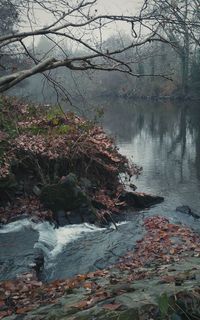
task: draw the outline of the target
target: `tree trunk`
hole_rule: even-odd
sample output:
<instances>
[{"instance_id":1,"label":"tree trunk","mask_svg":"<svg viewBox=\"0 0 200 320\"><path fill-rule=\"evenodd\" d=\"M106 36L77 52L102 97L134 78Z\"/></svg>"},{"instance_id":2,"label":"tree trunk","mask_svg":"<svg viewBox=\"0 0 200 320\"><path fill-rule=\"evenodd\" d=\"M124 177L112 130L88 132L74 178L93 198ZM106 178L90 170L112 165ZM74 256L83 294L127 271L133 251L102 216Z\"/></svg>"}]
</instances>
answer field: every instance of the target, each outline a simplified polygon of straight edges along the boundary
<instances>
[{"instance_id":1,"label":"tree trunk","mask_svg":"<svg viewBox=\"0 0 200 320\"><path fill-rule=\"evenodd\" d=\"M184 45L181 56L182 72L182 91L184 96L186 96L188 94L189 88L189 66L190 54L190 50L189 35L187 26L185 26L184 43Z\"/></svg>"},{"instance_id":2,"label":"tree trunk","mask_svg":"<svg viewBox=\"0 0 200 320\"><path fill-rule=\"evenodd\" d=\"M185 97L188 93L189 77L189 60L185 55L181 57L181 61L182 81L182 92Z\"/></svg>"}]
</instances>

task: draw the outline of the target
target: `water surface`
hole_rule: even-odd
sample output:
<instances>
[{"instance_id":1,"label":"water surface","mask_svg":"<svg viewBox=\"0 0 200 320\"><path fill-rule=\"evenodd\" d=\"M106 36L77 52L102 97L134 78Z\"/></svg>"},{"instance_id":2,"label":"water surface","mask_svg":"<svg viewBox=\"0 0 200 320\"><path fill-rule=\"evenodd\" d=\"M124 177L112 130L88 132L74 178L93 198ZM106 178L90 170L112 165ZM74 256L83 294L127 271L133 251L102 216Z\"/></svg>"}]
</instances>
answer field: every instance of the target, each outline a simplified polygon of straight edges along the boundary
<instances>
[{"instance_id":1,"label":"water surface","mask_svg":"<svg viewBox=\"0 0 200 320\"><path fill-rule=\"evenodd\" d=\"M132 159L138 165L143 167L143 173L138 179L134 181L140 191L152 193L164 196L165 200L161 208L170 210L175 208L180 205L188 205L196 212L200 213L200 104L196 102L179 103L163 102L140 101L135 102L130 100L116 100L112 102L104 102L105 110L104 125L108 132L115 136L120 149L120 152Z\"/></svg>"},{"instance_id":2,"label":"water surface","mask_svg":"<svg viewBox=\"0 0 200 320\"><path fill-rule=\"evenodd\" d=\"M15 278L19 273L30 270L29 266L33 259L35 249L39 248L43 250L45 258L45 268L42 274L43 280L49 280L69 277L73 275L103 268L113 263L128 250L133 249L137 240L143 236L144 231L142 222L145 216L158 214L168 217L172 222L189 225L200 233L200 221L183 213L176 212L176 207L182 205L188 205L195 213L200 214L200 107L198 103L184 103L154 102L144 101L136 102L129 100L116 100L107 100L95 101L95 106L104 106L105 110L103 124L107 132L115 137L121 153L127 156L137 164L143 167L143 172L137 179L133 178L133 183L137 185L138 191L142 191L163 196L165 201L147 211L142 212L137 216L131 213L125 222L119 225L116 231L112 226L106 230L85 224L68 226L56 229L47 222L37 225L28 220L21 220L0 229L0 279Z\"/></svg>"}]
</instances>

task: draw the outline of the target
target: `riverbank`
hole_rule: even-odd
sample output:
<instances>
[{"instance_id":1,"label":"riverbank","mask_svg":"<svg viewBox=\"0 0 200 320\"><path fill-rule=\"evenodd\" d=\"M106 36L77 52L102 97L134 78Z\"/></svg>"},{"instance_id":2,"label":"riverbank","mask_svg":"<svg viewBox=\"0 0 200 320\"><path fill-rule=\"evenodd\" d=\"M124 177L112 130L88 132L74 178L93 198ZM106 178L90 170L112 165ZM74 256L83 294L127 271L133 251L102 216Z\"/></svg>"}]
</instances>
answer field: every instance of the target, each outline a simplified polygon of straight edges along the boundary
<instances>
[{"instance_id":1,"label":"riverbank","mask_svg":"<svg viewBox=\"0 0 200 320\"><path fill-rule=\"evenodd\" d=\"M182 319L199 319L199 291L200 267L199 269L200 240L199 235L185 226L175 224L170 222L165 218L157 216L145 218L144 223L146 232L143 238L137 242L135 249L119 259L117 263L105 269L85 274L80 274L70 279L55 281L48 284L44 284L34 278L34 274L26 274L14 281L1 282L1 318L10 319L91 319L133 319Z\"/></svg>"},{"instance_id":2,"label":"riverbank","mask_svg":"<svg viewBox=\"0 0 200 320\"><path fill-rule=\"evenodd\" d=\"M137 226L128 220L128 227L121 228L122 235L119 241L126 241L128 245L117 262L107 263L102 270L86 273L81 268L84 261L81 256L75 257L73 261L69 261L76 250L82 248L82 255L86 255L85 260L92 260L91 265L97 261L98 257L91 257L91 251L98 249L99 257L107 259L107 255L101 250L104 240L104 246L108 245L108 238L111 244L110 248L114 254L118 253L115 246L115 235L118 231L105 230L109 235L103 238L101 231L90 239L82 237L78 243L71 247L71 253L63 244L60 256L66 266L71 263L71 267L79 263L81 274L62 280L55 281L45 284L38 280L37 272L30 268L30 272L20 275L18 279L1 282L0 316L9 319L63 319L112 319L130 319L134 317L140 319L164 319L189 319L183 313L188 313L192 320L198 318L199 314L197 307L193 312L194 306L199 300L199 236L193 231L180 223L181 213L176 213L178 226L174 222L174 215L169 210L166 217L171 215L172 219L154 217L145 219L143 228L146 227L146 233L142 239L141 229L137 230ZM7 201L2 212L11 214L3 217L4 223L28 216L32 217L26 229L26 235L31 237L30 223L39 226L38 222L47 219L52 222L47 236L46 228L42 229L46 242L34 233L32 243L42 240L46 250L55 251L58 237L54 243L49 243L49 239L63 228L50 229L60 225L65 210L54 210L55 202L49 204L53 210L45 207L40 200L43 188L50 193L69 214L65 215L63 225L73 223L72 218L79 217L74 223L80 223L88 210L92 200L94 204L99 205L99 200L105 199L105 193L96 199L90 198L88 203L88 195L97 192L97 182L95 178L82 180L75 171L71 170L56 179L44 184L41 180L33 179L31 183L22 176L17 174L17 182L22 181L9 188L8 194L4 194L3 202ZM125 218L123 214L125 197L132 208L130 214L133 220L136 207L141 208L162 200L164 198L148 198L144 193L128 192L123 189L120 200L122 210L112 214L115 223L119 217ZM73 189L75 194L79 194L85 205L81 209L81 214L77 214L77 208L67 211L67 203L59 202L55 191L64 192ZM31 146L38 146L38 141L47 134L49 144L53 140L55 131L59 142L62 134L57 135L58 124L47 126L47 132L44 122L37 128L34 142ZM98 141L95 153L102 155L102 150L110 153L112 148L108 143L108 149L102 148L100 141L104 141L105 134L101 128L102 137L93 135L92 151L93 149L94 141ZM41 150L37 153L35 149L26 151L28 139L26 139L25 150L22 143L23 155L35 154L39 160L40 167L45 168L47 158L41 156ZM10 141L25 131L17 125L18 132L14 131ZM188 225L191 221L195 224L197 220L189 214L184 223ZM112 221L95 219L94 223L98 223L102 226ZM105 192L109 191L105 204L109 204L112 193L107 187ZM16 170L15 160L11 166L14 174L22 171ZM26 177L34 177L29 171L25 165ZM66 140L73 137L74 131L68 135L65 131ZM151 192L153 182L150 177L148 184ZM91 174L92 165L89 161L89 170L83 171ZM9 241L13 239L8 232L5 241ZM154 214L161 214L159 206ZM91 150L87 148L87 156L91 155ZM102 206L95 209L105 212ZM97 244L88 249L95 241L97 237ZM18 250L18 244L15 244L17 249L13 248L12 253ZM95 264L96 268L101 268L101 263ZM137 205L134 197L141 200ZM104 151L103 159L110 159L106 156ZM28 168L34 168L28 161ZM75 140L75 145L79 146L79 141ZM128 249L130 254L123 255ZM1 227L3 232L7 225ZM68 252L63 260L65 250ZM15 192L26 192L20 195ZM120 187L124 187L119 179ZM90 180L94 183L92 189ZM116 185L111 185L114 191ZM135 247L135 241L140 239ZM152 201L144 202L147 198ZM186 218L187 213L181 214ZM44 216L40 215L44 209ZM159 160L157 168L161 165ZM171 312L169 317L166 312ZM144 214L140 214L141 220ZM165 278L166 272L169 277ZM131 231L129 225L133 226ZM46 191L43 195L45 199ZM59 213L56 217L55 212Z\"/></svg>"},{"instance_id":3,"label":"riverbank","mask_svg":"<svg viewBox=\"0 0 200 320\"><path fill-rule=\"evenodd\" d=\"M132 176L140 175L141 169L128 161L126 157L120 154L113 140L105 134L102 128L88 120L83 119L71 112L65 113L58 107L37 106L29 105L7 97L2 97L0 103L1 112L0 151L0 159L1 163L0 172L0 223L6 223L25 216L30 216L37 220L48 220L59 226L85 222L103 224L115 221L121 212L129 208L144 208L164 200L162 197L153 197L140 193L127 191L121 181L121 175L128 182Z\"/></svg>"}]
</instances>

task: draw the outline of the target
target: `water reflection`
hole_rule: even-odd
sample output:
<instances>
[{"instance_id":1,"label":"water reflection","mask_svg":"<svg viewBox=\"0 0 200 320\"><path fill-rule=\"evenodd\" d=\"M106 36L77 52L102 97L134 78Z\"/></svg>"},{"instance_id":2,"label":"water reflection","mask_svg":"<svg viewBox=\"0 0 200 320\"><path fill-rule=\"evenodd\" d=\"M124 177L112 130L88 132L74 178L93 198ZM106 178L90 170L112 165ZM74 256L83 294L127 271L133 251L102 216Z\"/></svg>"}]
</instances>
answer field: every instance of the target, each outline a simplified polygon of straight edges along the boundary
<instances>
[{"instance_id":1,"label":"water reflection","mask_svg":"<svg viewBox=\"0 0 200 320\"><path fill-rule=\"evenodd\" d=\"M163 195L166 199L165 203L161 206L166 209L173 209L179 205L187 204L195 211L200 211L200 198L199 194L200 188L200 108L199 103L195 102L180 103L162 102L152 102L146 101L134 102L130 100L118 100L116 101L105 101L101 102L105 107L104 125L108 132L115 136L121 152L129 157L133 157L134 162L144 167L143 173L135 183L139 190Z\"/></svg>"}]
</instances>

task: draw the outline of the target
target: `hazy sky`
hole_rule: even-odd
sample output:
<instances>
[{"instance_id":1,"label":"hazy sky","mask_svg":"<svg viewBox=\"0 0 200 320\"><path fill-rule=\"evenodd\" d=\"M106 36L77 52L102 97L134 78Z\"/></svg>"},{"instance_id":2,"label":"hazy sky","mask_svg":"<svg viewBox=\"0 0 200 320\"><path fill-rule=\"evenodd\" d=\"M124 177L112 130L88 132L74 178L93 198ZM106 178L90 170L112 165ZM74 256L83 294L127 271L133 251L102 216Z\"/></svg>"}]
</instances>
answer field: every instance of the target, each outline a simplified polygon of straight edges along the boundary
<instances>
[{"instance_id":1,"label":"hazy sky","mask_svg":"<svg viewBox=\"0 0 200 320\"><path fill-rule=\"evenodd\" d=\"M99 14L105 14L105 13L118 15L119 14L125 14L129 13L134 14L137 10L139 8L139 4L141 4L142 0L98 0L97 2L97 6ZM37 12L38 20L39 24L48 24L49 22L49 15L44 12L44 11L39 10L35 12Z\"/></svg>"},{"instance_id":2,"label":"hazy sky","mask_svg":"<svg viewBox=\"0 0 200 320\"><path fill-rule=\"evenodd\" d=\"M98 0L98 6L101 11L102 9L102 12L107 12L115 14L124 14L130 12L134 13L137 8L138 8L138 4L141 3L141 0Z\"/></svg>"},{"instance_id":3,"label":"hazy sky","mask_svg":"<svg viewBox=\"0 0 200 320\"><path fill-rule=\"evenodd\" d=\"M134 15L139 8L140 5L143 0L98 0L97 3L98 14L109 14L122 15L130 14ZM40 8L36 9L35 13L36 15L36 20L34 24L32 25L33 29L40 27L43 27L44 25L48 25L53 21L51 15L44 11ZM130 29L130 25L128 25L125 23L119 23L117 28L116 24L112 24L112 28L116 28L115 30L110 28L106 29L104 33L104 39L109 36L114 32L123 31L121 32L126 31L126 27ZM26 26L23 27L24 31L26 30L26 31L30 30L30 26L29 26L26 21ZM32 43L32 38L28 38L26 41L27 45L28 44ZM40 37L36 37L35 40L35 44L37 44Z\"/></svg>"}]
</instances>

